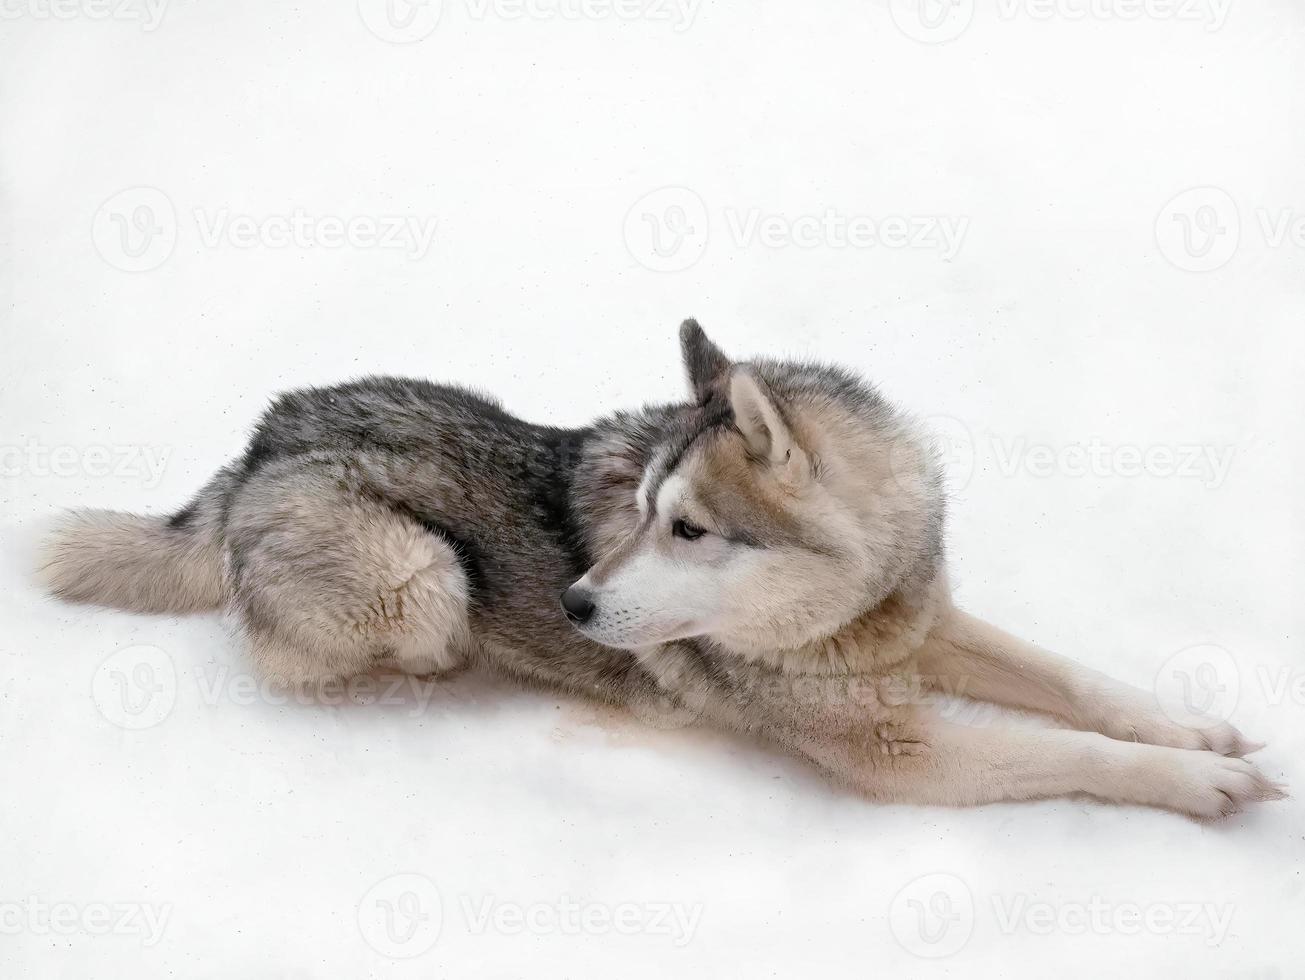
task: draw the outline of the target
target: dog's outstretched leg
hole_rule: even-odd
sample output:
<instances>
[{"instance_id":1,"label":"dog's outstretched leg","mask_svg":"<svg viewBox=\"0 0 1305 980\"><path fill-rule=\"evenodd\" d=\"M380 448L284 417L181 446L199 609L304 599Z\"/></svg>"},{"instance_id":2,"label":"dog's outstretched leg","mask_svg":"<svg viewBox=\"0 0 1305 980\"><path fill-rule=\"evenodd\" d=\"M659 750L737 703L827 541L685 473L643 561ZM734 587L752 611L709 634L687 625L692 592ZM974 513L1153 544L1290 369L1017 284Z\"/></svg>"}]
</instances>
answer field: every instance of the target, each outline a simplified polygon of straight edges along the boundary
<instances>
[{"instance_id":1,"label":"dog's outstretched leg","mask_svg":"<svg viewBox=\"0 0 1305 980\"><path fill-rule=\"evenodd\" d=\"M874 678L788 675L774 668L741 662L723 666L678 643L637 651L638 659L659 687L678 700L679 718L701 719L728 728L762 735L872 798L886 802L967 805L1085 793L1112 802L1159 806L1203 818L1224 816L1257 801L1282 798L1283 792L1251 763L1204 750L1192 751L1109 738L1093 732L1015 727L969 727L946 722L933 706L885 701L867 693L880 690ZM1034 707L1032 694L1025 694L1025 706Z\"/></svg>"},{"instance_id":2,"label":"dog's outstretched leg","mask_svg":"<svg viewBox=\"0 0 1305 980\"><path fill-rule=\"evenodd\" d=\"M879 732L852 739L808 739L798 748L824 768L838 774L871 797L886 802L961 805L1062 796L1083 793L1111 802L1157 806L1201 818L1216 818L1236 813L1252 803L1283 798L1282 789L1264 777L1252 763L1206 751L1189 751L1110 739L1098 734L1068 730L1003 727L980 728L955 725L922 711L914 719L895 725L898 744L910 744L910 752L885 752Z\"/></svg>"},{"instance_id":3,"label":"dog's outstretched leg","mask_svg":"<svg viewBox=\"0 0 1305 980\"><path fill-rule=\"evenodd\" d=\"M1155 696L1019 639L953 607L945 611L917 655L917 666L927 683L945 692L1050 714L1084 730L1098 732L1115 739L1188 749L1208 749L1223 755L1240 756L1260 748L1231 725L1215 718L1190 727L1173 720L1162 710Z\"/></svg>"}]
</instances>

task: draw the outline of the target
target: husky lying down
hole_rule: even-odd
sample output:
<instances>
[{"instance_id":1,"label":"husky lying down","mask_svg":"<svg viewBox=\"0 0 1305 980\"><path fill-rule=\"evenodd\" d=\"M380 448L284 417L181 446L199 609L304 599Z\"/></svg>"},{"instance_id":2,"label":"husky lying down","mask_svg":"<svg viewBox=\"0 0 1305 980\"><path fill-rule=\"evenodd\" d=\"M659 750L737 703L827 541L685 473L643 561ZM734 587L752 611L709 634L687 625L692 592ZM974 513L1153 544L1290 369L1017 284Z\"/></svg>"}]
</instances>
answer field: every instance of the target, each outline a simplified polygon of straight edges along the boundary
<instances>
[{"instance_id":1,"label":"husky lying down","mask_svg":"<svg viewBox=\"0 0 1305 980\"><path fill-rule=\"evenodd\" d=\"M969 804L1080 793L1215 818L1283 794L1241 755L1258 748L1225 723L1190 729L1171 720L1148 694L1012 637L953 607L944 570L943 499L937 462L910 423L861 379L839 368L766 360L731 362L692 319L679 332L692 398L684 403L618 413L581 430L527 424L470 390L404 378L373 378L284 394L264 413L242 458L219 472L188 506L167 518L102 511L75 512L52 538L42 571L56 596L145 612L233 611L259 669L286 684L317 683L382 667L432 675L475 663L524 681L591 696L642 714L665 712L763 736L878 801ZM1052 715L1069 728L965 727L945 721L929 692L935 689Z\"/></svg>"}]
</instances>

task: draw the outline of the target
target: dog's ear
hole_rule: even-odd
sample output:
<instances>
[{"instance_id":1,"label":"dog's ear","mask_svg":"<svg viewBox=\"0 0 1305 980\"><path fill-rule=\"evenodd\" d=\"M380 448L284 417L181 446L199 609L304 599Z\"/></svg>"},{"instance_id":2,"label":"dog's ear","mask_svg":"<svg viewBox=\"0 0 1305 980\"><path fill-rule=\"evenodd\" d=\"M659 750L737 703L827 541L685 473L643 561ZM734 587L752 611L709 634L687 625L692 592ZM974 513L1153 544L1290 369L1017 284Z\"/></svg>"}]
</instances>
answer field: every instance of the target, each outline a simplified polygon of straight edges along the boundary
<instances>
[{"instance_id":1,"label":"dog's ear","mask_svg":"<svg viewBox=\"0 0 1305 980\"><path fill-rule=\"evenodd\" d=\"M732 371L729 381L729 399L733 411L735 427L742 433L751 455L781 469L781 476L790 482L797 482L809 471L806 454L797 442L781 410L765 382L756 376L748 368L738 368Z\"/></svg>"},{"instance_id":2,"label":"dog's ear","mask_svg":"<svg viewBox=\"0 0 1305 980\"><path fill-rule=\"evenodd\" d=\"M696 402L701 405L706 402L729 372L731 363L724 353L709 339L695 319L687 319L680 325L680 339L683 361L692 393Z\"/></svg>"}]
</instances>

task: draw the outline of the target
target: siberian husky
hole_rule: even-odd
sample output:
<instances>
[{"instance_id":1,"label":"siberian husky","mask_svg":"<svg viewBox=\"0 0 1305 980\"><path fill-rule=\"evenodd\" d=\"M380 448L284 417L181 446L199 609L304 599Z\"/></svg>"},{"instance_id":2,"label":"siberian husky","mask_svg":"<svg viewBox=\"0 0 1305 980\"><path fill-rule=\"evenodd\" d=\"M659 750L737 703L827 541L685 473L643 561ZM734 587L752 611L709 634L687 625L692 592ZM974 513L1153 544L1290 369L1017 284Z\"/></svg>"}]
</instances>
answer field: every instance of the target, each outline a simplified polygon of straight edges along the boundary
<instances>
[{"instance_id":1,"label":"siberian husky","mask_svg":"<svg viewBox=\"0 0 1305 980\"><path fill-rule=\"evenodd\" d=\"M944 504L938 463L918 429L862 379L841 368L771 360L731 361L691 319L679 331L691 397L684 402L618 413L583 429L561 429L519 421L494 401L463 388L382 376L283 394L263 415L242 458L220 471L187 507L166 518L94 510L71 513L49 543L42 572L55 596L145 612L232 611L262 672L287 684L314 684L381 667L432 675L475 663L521 681L590 696L650 716L709 723L755 734L809 761L874 800L966 805L1077 794L1214 818L1283 794L1242 756L1258 747L1223 722L1178 724L1148 694L1008 635L953 606L944 567ZM1063 726L966 726L947 721L932 692L938 690L1050 715Z\"/></svg>"}]
</instances>

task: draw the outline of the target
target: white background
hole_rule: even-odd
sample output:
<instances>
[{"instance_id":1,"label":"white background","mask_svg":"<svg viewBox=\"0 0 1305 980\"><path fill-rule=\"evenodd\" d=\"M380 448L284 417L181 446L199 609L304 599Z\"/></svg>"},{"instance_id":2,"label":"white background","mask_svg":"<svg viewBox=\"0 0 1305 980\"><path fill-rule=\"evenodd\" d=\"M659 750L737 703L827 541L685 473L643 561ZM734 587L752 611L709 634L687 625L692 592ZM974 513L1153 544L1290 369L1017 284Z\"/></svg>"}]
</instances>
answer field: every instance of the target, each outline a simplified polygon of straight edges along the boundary
<instances>
[{"instance_id":1,"label":"white background","mask_svg":"<svg viewBox=\"0 0 1305 980\"><path fill-rule=\"evenodd\" d=\"M538 6L454 0L387 18L383 4L176 0L167 8L5 0L0 25L0 320L3 324L3 557L0 579L0 973L7 977L193 977L1092 976L1113 973L1259 978L1297 976L1303 959L1302 803L1274 803L1216 826L1080 800L956 810L868 805L763 748L705 731L662 731L569 702L465 678L449 687L357 690L345 705L279 703L245 688L248 663L219 618L144 617L54 605L30 583L36 542L56 510L82 504L167 513L234 454L266 398L279 389L378 371L417 374L491 390L523 416L563 424L682 392L673 329L691 314L732 354L807 354L855 366L945 435L951 460L950 564L962 604L1012 630L1140 685L1203 675L1244 732L1270 741L1257 760L1271 776L1305 787L1301 512L1305 14L1290 0L926 4L839 0L813 5L703 0L686 9L649 1ZM368 220L436 221L430 246L381 247L366 238ZM160 935L118 919L124 905L165 916ZM929 223L965 229L957 250L944 250ZM297 210L310 225L296 243L278 232ZM1179 464L1193 451L1229 461L1224 469ZM659 919L664 906L693 920L691 932ZM1105 462L1083 468L1078 452L1096 444ZM840 222L874 239L840 244Z\"/></svg>"}]
</instances>

